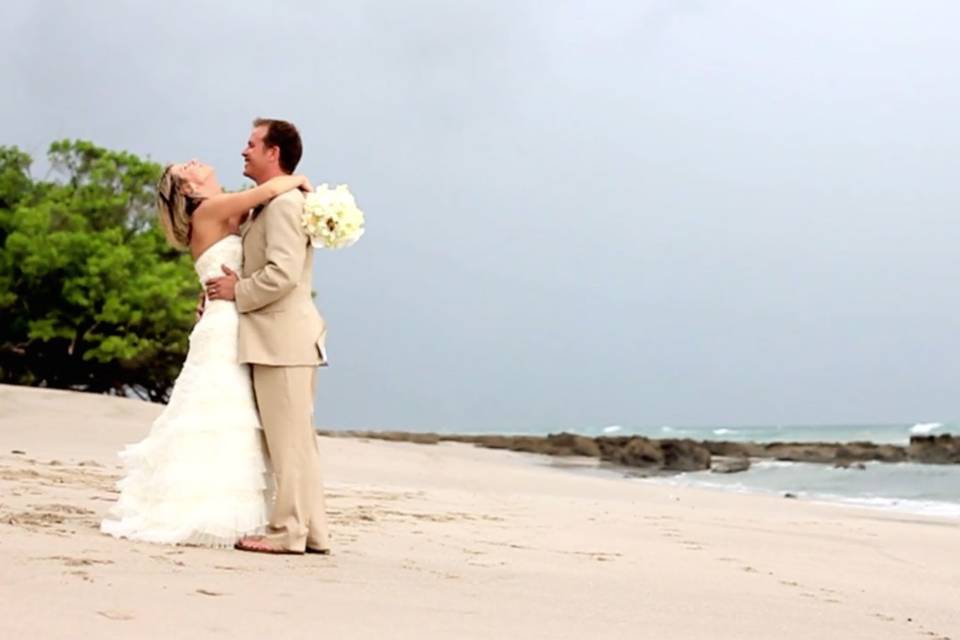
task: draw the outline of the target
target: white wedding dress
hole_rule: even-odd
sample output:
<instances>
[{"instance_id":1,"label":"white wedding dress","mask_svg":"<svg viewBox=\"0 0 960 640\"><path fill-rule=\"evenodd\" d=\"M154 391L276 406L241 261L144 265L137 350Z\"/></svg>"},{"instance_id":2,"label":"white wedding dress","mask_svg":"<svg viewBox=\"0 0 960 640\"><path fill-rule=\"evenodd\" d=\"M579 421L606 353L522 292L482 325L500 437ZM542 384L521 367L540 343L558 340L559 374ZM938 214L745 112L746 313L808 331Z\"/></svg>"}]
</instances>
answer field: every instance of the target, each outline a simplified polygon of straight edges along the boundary
<instances>
[{"instance_id":1,"label":"white wedding dress","mask_svg":"<svg viewBox=\"0 0 960 640\"><path fill-rule=\"evenodd\" d=\"M148 437L120 452L126 471L118 486L120 497L100 529L113 536L156 543L230 547L243 535L261 533L267 523L272 496L272 485L248 366L237 363L238 313L232 301L208 301L204 313L190 335L189 350L166 407L152 425ZM230 235L213 244L196 260L195 268L201 282L222 275L222 263L239 272L242 259L241 237Z\"/></svg>"}]
</instances>

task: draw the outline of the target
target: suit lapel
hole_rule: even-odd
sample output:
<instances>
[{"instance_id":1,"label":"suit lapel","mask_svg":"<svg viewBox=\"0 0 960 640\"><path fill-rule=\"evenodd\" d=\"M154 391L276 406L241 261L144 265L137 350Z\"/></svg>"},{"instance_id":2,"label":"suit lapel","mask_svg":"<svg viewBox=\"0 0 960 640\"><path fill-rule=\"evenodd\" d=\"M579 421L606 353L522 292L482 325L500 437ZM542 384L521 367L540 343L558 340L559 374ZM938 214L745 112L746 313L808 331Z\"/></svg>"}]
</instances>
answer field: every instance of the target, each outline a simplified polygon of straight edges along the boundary
<instances>
[{"instance_id":1,"label":"suit lapel","mask_svg":"<svg viewBox=\"0 0 960 640\"><path fill-rule=\"evenodd\" d=\"M242 226L241 231L241 237L244 238L249 231L256 222L258 218L264 207L265 206L261 205L253 209L248 218Z\"/></svg>"}]
</instances>

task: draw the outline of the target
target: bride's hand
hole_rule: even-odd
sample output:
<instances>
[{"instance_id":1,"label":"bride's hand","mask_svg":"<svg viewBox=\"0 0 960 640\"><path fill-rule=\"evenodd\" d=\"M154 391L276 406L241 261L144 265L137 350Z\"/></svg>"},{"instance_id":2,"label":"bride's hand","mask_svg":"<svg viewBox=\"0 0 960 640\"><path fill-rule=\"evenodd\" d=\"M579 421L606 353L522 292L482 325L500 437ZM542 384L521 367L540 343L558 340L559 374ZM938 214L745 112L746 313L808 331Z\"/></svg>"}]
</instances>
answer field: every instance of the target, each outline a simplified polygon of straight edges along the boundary
<instances>
[{"instance_id":1,"label":"bride's hand","mask_svg":"<svg viewBox=\"0 0 960 640\"><path fill-rule=\"evenodd\" d=\"M308 193L314 191L314 189L308 178L301 175L296 176L302 180L301 184L299 187L300 190Z\"/></svg>"}]
</instances>

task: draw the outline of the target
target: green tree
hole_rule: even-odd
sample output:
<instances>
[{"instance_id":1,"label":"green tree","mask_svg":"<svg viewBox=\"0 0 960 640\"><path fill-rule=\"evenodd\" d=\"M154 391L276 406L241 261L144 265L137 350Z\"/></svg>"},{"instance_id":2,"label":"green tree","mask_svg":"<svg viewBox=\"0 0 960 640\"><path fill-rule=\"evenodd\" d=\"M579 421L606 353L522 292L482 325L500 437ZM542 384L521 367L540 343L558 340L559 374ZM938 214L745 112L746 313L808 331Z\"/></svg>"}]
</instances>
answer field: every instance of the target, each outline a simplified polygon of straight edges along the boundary
<instances>
[{"instance_id":1,"label":"green tree","mask_svg":"<svg viewBox=\"0 0 960 640\"><path fill-rule=\"evenodd\" d=\"M31 158L15 147L0 147L0 382L118 393L130 390L153 401L166 399L185 356L198 286L189 257L168 247L155 215L155 187L162 167L129 153L107 150L86 141L63 141L52 143L48 155L54 180L36 181L30 175Z\"/></svg>"}]
</instances>

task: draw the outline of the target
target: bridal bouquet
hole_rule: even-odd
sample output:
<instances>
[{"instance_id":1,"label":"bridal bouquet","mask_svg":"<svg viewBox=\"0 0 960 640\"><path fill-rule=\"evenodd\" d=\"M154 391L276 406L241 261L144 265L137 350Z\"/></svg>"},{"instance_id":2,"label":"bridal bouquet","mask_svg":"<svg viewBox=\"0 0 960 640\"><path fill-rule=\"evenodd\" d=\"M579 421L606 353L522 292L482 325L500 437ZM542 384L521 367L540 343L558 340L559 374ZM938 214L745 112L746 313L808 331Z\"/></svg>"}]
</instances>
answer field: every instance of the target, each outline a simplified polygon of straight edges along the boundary
<instances>
[{"instance_id":1,"label":"bridal bouquet","mask_svg":"<svg viewBox=\"0 0 960 640\"><path fill-rule=\"evenodd\" d=\"M364 217L347 185L339 185L334 188L322 183L315 191L306 194L302 222L314 248L324 247L331 249L343 248L353 244L364 234Z\"/></svg>"}]
</instances>

